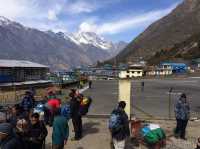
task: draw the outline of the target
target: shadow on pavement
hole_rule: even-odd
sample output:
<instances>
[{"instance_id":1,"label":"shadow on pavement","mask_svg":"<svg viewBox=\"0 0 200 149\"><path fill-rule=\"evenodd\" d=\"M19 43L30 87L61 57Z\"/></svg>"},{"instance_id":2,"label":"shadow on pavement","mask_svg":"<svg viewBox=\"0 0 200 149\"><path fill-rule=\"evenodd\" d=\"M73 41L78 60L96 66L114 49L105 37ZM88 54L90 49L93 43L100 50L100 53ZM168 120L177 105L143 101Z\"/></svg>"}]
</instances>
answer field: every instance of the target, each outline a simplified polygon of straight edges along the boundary
<instances>
[{"instance_id":1,"label":"shadow on pavement","mask_svg":"<svg viewBox=\"0 0 200 149\"><path fill-rule=\"evenodd\" d=\"M100 123L94 122L89 122L84 124L83 125L83 134L84 138L86 135L98 133L99 131L98 127L97 129L96 126L100 125Z\"/></svg>"}]
</instances>

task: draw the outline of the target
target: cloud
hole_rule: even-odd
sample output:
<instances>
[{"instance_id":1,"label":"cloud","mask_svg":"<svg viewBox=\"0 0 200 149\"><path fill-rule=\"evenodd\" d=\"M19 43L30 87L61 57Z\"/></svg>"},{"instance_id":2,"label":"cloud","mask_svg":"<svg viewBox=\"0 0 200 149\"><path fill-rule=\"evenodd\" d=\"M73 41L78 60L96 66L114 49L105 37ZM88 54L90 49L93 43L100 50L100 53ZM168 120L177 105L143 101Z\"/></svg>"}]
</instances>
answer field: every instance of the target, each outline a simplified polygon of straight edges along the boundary
<instances>
[{"instance_id":1,"label":"cloud","mask_svg":"<svg viewBox=\"0 0 200 149\"><path fill-rule=\"evenodd\" d=\"M22 23L23 25L43 30L63 31L66 32L67 30L74 31L78 26L81 31L95 32L102 35L110 34L109 35L117 34L131 29L135 30L139 27L145 27L155 21L162 17L171 11L175 6L162 10L158 10L136 15L128 13L125 17L121 17L121 15L119 20L113 19L122 14L121 12L114 14L112 11L112 14L107 14L111 19L107 22L101 18L99 18L99 11L102 7L104 11L105 10L113 4L124 2L126 0L0 0L0 16L3 16L15 21ZM105 18L109 19L106 15Z\"/></svg>"},{"instance_id":2,"label":"cloud","mask_svg":"<svg viewBox=\"0 0 200 149\"><path fill-rule=\"evenodd\" d=\"M48 13L48 19L51 20L57 20L56 12L52 10L49 10Z\"/></svg>"},{"instance_id":3,"label":"cloud","mask_svg":"<svg viewBox=\"0 0 200 149\"><path fill-rule=\"evenodd\" d=\"M135 15L131 17L128 17L122 18L118 21L114 21L100 24L99 22L97 26L97 23L93 22L88 22L86 21L82 23L81 24L79 27L80 31L92 32L96 32L98 34L105 34L103 35L110 34L115 34L131 29L135 29L142 26L147 26L151 24L153 22L161 18L171 12L177 5L177 4L165 9L161 10L157 10L149 12L139 15Z\"/></svg>"},{"instance_id":4,"label":"cloud","mask_svg":"<svg viewBox=\"0 0 200 149\"><path fill-rule=\"evenodd\" d=\"M69 0L67 4L65 5L67 5L66 12L68 12L70 14L74 14L89 13L93 12L101 8L109 6L110 4L117 3L121 2L121 0Z\"/></svg>"},{"instance_id":5,"label":"cloud","mask_svg":"<svg viewBox=\"0 0 200 149\"><path fill-rule=\"evenodd\" d=\"M62 9L62 7L60 5L56 4L57 5L53 8L48 10L48 19L54 21L58 20L58 17L57 16L61 13Z\"/></svg>"},{"instance_id":6,"label":"cloud","mask_svg":"<svg viewBox=\"0 0 200 149\"><path fill-rule=\"evenodd\" d=\"M37 10L36 9L36 0L28 0L30 1L24 0L0 0L0 15L8 18L13 19L20 17L25 17L32 14L33 16Z\"/></svg>"},{"instance_id":7,"label":"cloud","mask_svg":"<svg viewBox=\"0 0 200 149\"><path fill-rule=\"evenodd\" d=\"M71 3L69 3L67 8L67 12L72 14L87 13L93 12L93 11L97 9L97 5L96 7L94 4L86 2L87 1L82 1L81 0Z\"/></svg>"},{"instance_id":8,"label":"cloud","mask_svg":"<svg viewBox=\"0 0 200 149\"><path fill-rule=\"evenodd\" d=\"M65 3L65 0L60 0L59 2L54 0L44 0L46 1L38 0L0 0L0 16L3 16L15 21L19 22L26 26L33 27L42 30L66 31L67 31L67 25L65 21L66 20L59 20L58 15L63 12L62 11L63 7Z\"/></svg>"}]
</instances>

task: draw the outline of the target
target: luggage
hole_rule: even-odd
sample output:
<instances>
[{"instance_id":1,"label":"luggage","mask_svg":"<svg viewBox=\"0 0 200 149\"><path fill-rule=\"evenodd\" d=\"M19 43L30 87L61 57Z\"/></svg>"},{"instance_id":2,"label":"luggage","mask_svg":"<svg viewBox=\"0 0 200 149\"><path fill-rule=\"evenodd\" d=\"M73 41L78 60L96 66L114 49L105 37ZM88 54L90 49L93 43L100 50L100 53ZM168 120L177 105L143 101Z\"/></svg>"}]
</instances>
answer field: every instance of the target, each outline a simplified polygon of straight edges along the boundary
<instances>
[{"instance_id":1,"label":"luggage","mask_svg":"<svg viewBox=\"0 0 200 149\"><path fill-rule=\"evenodd\" d=\"M69 120L71 117L71 111L70 104L67 104L61 107L61 115L65 117Z\"/></svg>"},{"instance_id":2,"label":"luggage","mask_svg":"<svg viewBox=\"0 0 200 149\"><path fill-rule=\"evenodd\" d=\"M80 104L79 111L79 113L83 116L87 114L91 105L92 101L92 98L90 97L84 97Z\"/></svg>"},{"instance_id":3,"label":"luggage","mask_svg":"<svg viewBox=\"0 0 200 149\"><path fill-rule=\"evenodd\" d=\"M159 125L154 124L150 124L146 126L141 129L142 134L146 143L152 145L150 144L155 144L165 139L166 137L164 130L162 128L161 129Z\"/></svg>"}]
</instances>

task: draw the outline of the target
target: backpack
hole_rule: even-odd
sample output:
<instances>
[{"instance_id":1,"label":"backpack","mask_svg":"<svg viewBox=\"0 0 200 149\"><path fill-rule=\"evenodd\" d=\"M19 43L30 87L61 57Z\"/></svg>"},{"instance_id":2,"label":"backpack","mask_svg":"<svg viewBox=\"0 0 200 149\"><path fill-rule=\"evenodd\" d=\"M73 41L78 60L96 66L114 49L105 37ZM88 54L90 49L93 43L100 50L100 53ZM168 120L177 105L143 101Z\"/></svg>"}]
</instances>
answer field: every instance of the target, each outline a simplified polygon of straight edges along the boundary
<instances>
[{"instance_id":1,"label":"backpack","mask_svg":"<svg viewBox=\"0 0 200 149\"><path fill-rule=\"evenodd\" d=\"M70 104L67 104L61 107L61 115L68 119L68 121L71 117L71 109Z\"/></svg>"},{"instance_id":2,"label":"backpack","mask_svg":"<svg viewBox=\"0 0 200 149\"><path fill-rule=\"evenodd\" d=\"M121 128L122 124L122 120L121 115L119 112L116 111L112 112L112 113L109 120L109 128L113 133L113 131L117 131Z\"/></svg>"},{"instance_id":3,"label":"backpack","mask_svg":"<svg viewBox=\"0 0 200 149\"><path fill-rule=\"evenodd\" d=\"M92 98L90 97L86 97L88 98L84 97L80 104L79 111L80 115L84 116L85 115L88 113L90 106L92 102Z\"/></svg>"}]
</instances>

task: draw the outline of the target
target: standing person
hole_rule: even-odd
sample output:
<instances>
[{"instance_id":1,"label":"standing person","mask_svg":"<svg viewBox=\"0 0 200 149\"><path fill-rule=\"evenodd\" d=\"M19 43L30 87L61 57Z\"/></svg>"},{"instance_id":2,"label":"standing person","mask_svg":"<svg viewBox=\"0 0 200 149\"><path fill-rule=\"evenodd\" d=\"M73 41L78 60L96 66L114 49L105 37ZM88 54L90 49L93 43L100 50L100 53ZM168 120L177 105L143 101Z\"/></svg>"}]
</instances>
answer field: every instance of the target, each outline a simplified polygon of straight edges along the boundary
<instances>
[{"instance_id":1,"label":"standing person","mask_svg":"<svg viewBox=\"0 0 200 149\"><path fill-rule=\"evenodd\" d=\"M129 136L130 136L129 123L128 117L125 111L124 110L126 106L126 103L124 101L120 101L118 104L118 107L115 109L113 111L110 118L109 123L109 128L111 133L112 139L113 144L115 149L125 149L126 141Z\"/></svg>"},{"instance_id":2,"label":"standing person","mask_svg":"<svg viewBox=\"0 0 200 149\"><path fill-rule=\"evenodd\" d=\"M61 100L57 98L53 99L49 99L47 103L48 107L47 105L48 109L48 118L49 126L52 126L53 121L54 117L54 115L55 111L61 107Z\"/></svg>"},{"instance_id":3,"label":"standing person","mask_svg":"<svg viewBox=\"0 0 200 149\"><path fill-rule=\"evenodd\" d=\"M185 140L186 139L185 136L185 132L188 122L188 121L190 117L190 106L187 100L186 95L184 92L177 101L175 105L175 113L177 124L175 131L175 136Z\"/></svg>"},{"instance_id":4,"label":"standing person","mask_svg":"<svg viewBox=\"0 0 200 149\"><path fill-rule=\"evenodd\" d=\"M92 80L89 80L88 84L89 82L89 89L93 88L92 87Z\"/></svg>"},{"instance_id":5,"label":"standing person","mask_svg":"<svg viewBox=\"0 0 200 149\"><path fill-rule=\"evenodd\" d=\"M29 148L28 133L28 122L24 119L21 119L17 120L16 128L15 126L14 128L14 134L15 136L18 140L21 145L20 149L27 149Z\"/></svg>"},{"instance_id":6,"label":"standing person","mask_svg":"<svg viewBox=\"0 0 200 149\"><path fill-rule=\"evenodd\" d=\"M29 114L34 106L33 100L30 92L28 90L27 92L26 90L25 95L21 103L21 107L23 108L24 112L27 117L29 116Z\"/></svg>"},{"instance_id":7,"label":"standing person","mask_svg":"<svg viewBox=\"0 0 200 149\"><path fill-rule=\"evenodd\" d=\"M142 81L141 84L141 90L143 93L144 89L144 81Z\"/></svg>"},{"instance_id":8,"label":"standing person","mask_svg":"<svg viewBox=\"0 0 200 149\"><path fill-rule=\"evenodd\" d=\"M1 123L0 126L0 148L3 149L21 149L21 145L17 139L14 135L12 125L11 125L8 123Z\"/></svg>"},{"instance_id":9,"label":"standing person","mask_svg":"<svg viewBox=\"0 0 200 149\"><path fill-rule=\"evenodd\" d=\"M60 109L57 109L55 112L55 116L53 124L52 142L52 149L64 149L64 146L67 142L69 134L68 120L63 116L60 115Z\"/></svg>"},{"instance_id":10,"label":"standing person","mask_svg":"<svg viewBox=\"0 0 200 149\"><path fill-rule=\"evenodd\" d=\"M22 112L22 110L19 104L17 104L13 106L11 110L12 110L11 113L11 117L8 117L10 118L6 121L9 123L14 127L16 127L17 121L18 119L25 118L25 117Z\"/></svg>"},{"instance_id":11,"label":"standing person","mask_svg":"<svg viewBox=\"0 0 200 149\"><path fill-rule=\"evenodd\" d=\"M80 111L80 101L78 101L76 94L76 90L74 89L72 89L70 94L69 95L71 99L70 100L71 116L74 129L75 133L75 137L72 139L73 141L76 140L80 140L82 137L82 120L81 115L79 111Z\"/></svg>"},{"instance_id":12,"label":"standing person","mask_svg":"<svg viewBox=\"0 0 200 149\"><path fill-rule=\"evenodd\" d=\"M29 149L42 149L43 145L44 145L45 139L48 133L47 129L44 123L45 122L40 121L39 118L39 114L37 113L35 113L31 115L31 118L29 128L28 134L29 140Z\"/></svg>"}]
</instances>

